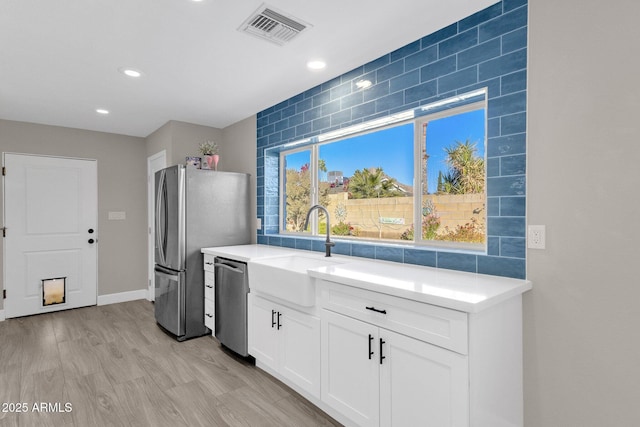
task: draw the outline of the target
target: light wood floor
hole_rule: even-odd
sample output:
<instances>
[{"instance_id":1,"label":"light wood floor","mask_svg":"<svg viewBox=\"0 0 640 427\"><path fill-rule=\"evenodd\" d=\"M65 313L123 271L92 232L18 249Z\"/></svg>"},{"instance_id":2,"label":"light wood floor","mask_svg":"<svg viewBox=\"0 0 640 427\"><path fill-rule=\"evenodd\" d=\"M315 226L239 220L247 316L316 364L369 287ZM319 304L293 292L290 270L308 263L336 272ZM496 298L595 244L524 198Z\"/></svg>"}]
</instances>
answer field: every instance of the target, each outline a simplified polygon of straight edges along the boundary
<instances>
[{"instance_id":1,"label":"light wood floor","mask_svg":"<svg viewBox=\"0 0 640 427\"><path fill-rule=\"evenodd\" d=\"M283 384L241 359L232 356L211 337L203 337L179 343L162 332L155 323L152 303L142 300L125 303L91 307L8 320L0 323L0 402L6 411L8 403L27 403L27 413L0 412L0 426L213 426L335 426L340 425ZM62 412L33 412L33 404L42 402L60 405ZM71 403L71 412L64 412L65 403Z\"/></svg>"}]
</instances>

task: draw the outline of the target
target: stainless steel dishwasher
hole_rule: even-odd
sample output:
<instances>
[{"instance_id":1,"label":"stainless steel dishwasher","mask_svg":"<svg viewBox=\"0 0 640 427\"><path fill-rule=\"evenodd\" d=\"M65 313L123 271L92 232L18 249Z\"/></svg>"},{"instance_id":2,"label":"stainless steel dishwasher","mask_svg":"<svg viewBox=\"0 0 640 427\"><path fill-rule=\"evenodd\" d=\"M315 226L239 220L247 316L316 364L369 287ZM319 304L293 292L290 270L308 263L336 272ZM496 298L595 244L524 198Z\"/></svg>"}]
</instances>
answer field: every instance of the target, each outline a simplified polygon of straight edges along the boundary
<instances>
[{"instance_id":1,"label":"stainless steel dishwasher","mask_svg":"<svg viewBox=\"0 0 640 427\"><path fill-rule=\"evenodd\" d=\"M247 263L216 257L214 262L215 272L215 336L223 345L238 354L244 356L248 356L247 331L247 295L249 291L247 272Z\"/></svg>"}]
</instances>

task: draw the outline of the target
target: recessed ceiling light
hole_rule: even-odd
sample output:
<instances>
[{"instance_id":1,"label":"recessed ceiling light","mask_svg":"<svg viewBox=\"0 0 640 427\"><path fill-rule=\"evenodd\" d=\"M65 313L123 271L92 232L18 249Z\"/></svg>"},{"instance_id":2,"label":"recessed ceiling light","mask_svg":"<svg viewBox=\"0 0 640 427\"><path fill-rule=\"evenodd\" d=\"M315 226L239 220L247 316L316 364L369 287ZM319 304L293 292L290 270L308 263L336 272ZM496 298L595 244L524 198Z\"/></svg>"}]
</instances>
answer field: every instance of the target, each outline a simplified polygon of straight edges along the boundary
<instances>
[{"instance_id":1,"label":"recessed ceiling light","mask_svg":"<svg viewBox=\"0 0 640 427\"><path fill-rule=\"evenodd\" d=\"M133 68L122 67L117 69L124 74L130 77L137 78L142 76L142 72L138 70Z\"/></svg>"},{"instance_id":2,"label":"recessed ceiling light","mask_svg":"<svg viewBox=\"0 0 640 427\"><path fill-rule=\"evenodd\" d=\"M99 108L95 110L96 112L97 113L103 115L107 115L109 114L109 110L104 109L100 108Z\"/></svg>"},{"instance_id":3,"label":"recessed ceiling light","mask_svg":"<svg viewBox=\"0 0 640 427\"><path fill-rule=\"evenodd\" d=\"M323 69L326 67L326 63L324 61L320 60L312 60L308 62L307 63L307 67L312 70L318 70Z\"/></svg>"}]
</instances>

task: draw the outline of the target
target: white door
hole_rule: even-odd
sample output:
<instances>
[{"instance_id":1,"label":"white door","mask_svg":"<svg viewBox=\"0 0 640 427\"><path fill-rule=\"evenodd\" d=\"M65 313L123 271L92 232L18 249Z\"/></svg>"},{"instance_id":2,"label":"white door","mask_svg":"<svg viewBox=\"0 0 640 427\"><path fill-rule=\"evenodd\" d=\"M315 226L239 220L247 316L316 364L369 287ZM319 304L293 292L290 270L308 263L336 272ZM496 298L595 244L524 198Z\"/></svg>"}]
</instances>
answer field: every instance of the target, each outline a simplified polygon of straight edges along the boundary
<instances>
[{"instance_id":1,"label":"white door","mask_svg":"<svg viewBox=\"0 0 640 427\"><path fill-rule=\"evenodd\" d=\"M383 341L382 350L384 358L380 368L380 425L385 427L404 426L469 427L468 360L466 356L399 334L380 328L380 337Z\"/></svg>"},{"instance_id":2,"label":"white door","mask_svg":"<svg viewBox=\"0 0 640 427\"><path fill-rule=\"evenodd\" d=\"M155 300L155 275L154 271L155 261L154 257L155 253L155 173L160 170L166 168L166 151L164 150L149 157L147 161L148 177L148 286L148 294L147 299L151 301Z\"/></svg>"},{"instance_id":3,"label":"white door","mask_svg":"<svg viewBox=\"0 0 640 427\"><path fill-rule=\"evenodd\" d=\"M377 327L355 319L325 310L323 314L321 331L322 339L321 376L322 374L321 391L322 401L334 408L353 421L356 425L364 427L379 425L379 357L378 346L379 340Z\"/></svg>"},{"instance_id":4,"label":"white door","mask_svg":"<svg viewBox=\"0 0 640 427\"><path fill-rule=\"evenodd\" d=\"M4 177L4 224L6 231L4 242L4 285L7 292L4 308L8 318L97 304L97 166L94 160L69 159L5 153L2 161L7 171Z\"/></svg>"}]
</instances>

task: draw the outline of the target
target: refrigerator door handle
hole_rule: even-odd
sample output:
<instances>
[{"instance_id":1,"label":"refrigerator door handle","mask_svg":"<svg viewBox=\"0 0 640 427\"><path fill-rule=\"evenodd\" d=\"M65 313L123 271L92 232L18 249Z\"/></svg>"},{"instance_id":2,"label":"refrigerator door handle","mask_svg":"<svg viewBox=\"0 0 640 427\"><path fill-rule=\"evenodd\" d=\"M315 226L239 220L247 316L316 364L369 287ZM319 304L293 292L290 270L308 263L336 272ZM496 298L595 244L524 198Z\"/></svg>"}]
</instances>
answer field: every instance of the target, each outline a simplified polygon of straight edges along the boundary
<instances>
[{"instance_id":1,"label":"refrigerator door handle","mask_svg":"<svg viewBox=\"0 0 640 427\"><path fill-rule=\"evenodd\" d=\"M160 260L160 264L166 264L164 248L166 241L165 233L163 233L163 228L160 223L161 215L161 210L164 201L165 211L166 209L166 178L165 180L166 170L160 170L159 188L157 189L156 202L156 239ZM166 211L164 219L165 223L164 226L166 229Z\"/></svg>"},{"instance_id":2,"label":"refrigerator door handle","mask_svg":"<svg viewBox=\"0 0 640 427\"><path fill-rule=\"evenodd\" d=\"M214 263L214 267L218 267L226 269L236 273L244 273L244 271L242 269L233 267L223 263Z\"/></svg>"},{"instance_id":3,"label":"refrigerator door handle","mask_svg":"<svg viewBox=\"0 0 640 427\"><path fill-rule=\"evenodd\" d=\"M157 265L156 265L154 271L159 275L169 278L176 278L179 276L179 272L164 268L164 267Z\"/></svg>"}]
</instances>

